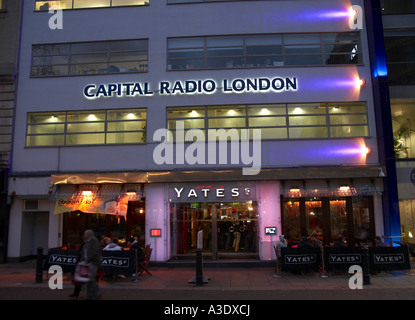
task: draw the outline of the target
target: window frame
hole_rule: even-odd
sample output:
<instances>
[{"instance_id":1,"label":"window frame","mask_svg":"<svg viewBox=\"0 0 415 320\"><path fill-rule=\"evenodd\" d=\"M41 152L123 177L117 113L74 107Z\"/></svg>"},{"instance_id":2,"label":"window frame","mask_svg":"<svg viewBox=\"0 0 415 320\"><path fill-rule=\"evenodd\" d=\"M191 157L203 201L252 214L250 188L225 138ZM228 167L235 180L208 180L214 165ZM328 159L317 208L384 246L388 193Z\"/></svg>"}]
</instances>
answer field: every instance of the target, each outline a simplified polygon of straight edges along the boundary
<instances>
[{"instance_id":1,"label":"window frame","mask_svg":"<svg viewBox=\"0 0 415 320\"><path fill-rule=\"evenodd\" d=\"M148 119L147 114L147 108L127 108L125 109L108 109L86 110L76 110L49 112L31 112L27 113L26 130L26 136L25 148L63 147L97 146L128 145L142 145L147 144L147 123ZM96 135L101 133L104 137L104 143L68 144L68 137L75 135ZM114 143L108 142L108 135L115 134L124 134L128 133L137 133L142 134L142 141L121 143ZM36 137L39 136L57 136L63 136L63 143L59 144L29 145L28 142L31 137ZM108 115L112 112L128 112L129 110L132 113L145 112L145 118L139 119L123 119L113 120L108 118ZM63 125L63 131L56 133L29 133L29 127L43 126L52 124ZM137 130L109 130L109 124L118 123L127 123L140 122L144 124L143 129ZM85 124L103 124L104 129L99 131L77 131L71 132L68 127L70 125L82 125ZM51 118L59 114L64 117L64 120L59 122L47 122L43 121L38 123L30 122L30 115L43 115ZM91 114L96 114L101 113L105 115L103 119L96 119L86 121L78 120L70 120L69 116L76 113Z\"/></svg>"},{"instance_id":2,"label":"window frame","mask_svg":"<svg viewBox=\"0 0 415 320\"><path fill-rule=\"evenodd\" d=\"M148 73L149 55L149 39L124 39L126 40L103 41L81 42L58 43L38 44L33 44L30 71L30 78L70 77L75 76L91 76L96 75L119 74ZM81 44L85 45L98 44L106 44L107 47L106 51L97 52L93 51L82 53L73 53L73 48ZM141 50L111 50L111 43L133 42L136 41L145 48ZM82 62L73 63L73 59L80 56L89 56L93 57L98 54L107 56L105 62L94 62L96 61L81 63ZM74 74L71 73L73 68L84 64L86 67L96 65L106 65L106 68L97 69L97 72L91 73L87 73L92 70L85 70L84 73ZM45 48L49 46L53 46L57 49L67 47L68 53L49 54L42 54L36 55L35 50ZM144 56L143 59L130 60L126 61L120 60L112 60L112 57L117 54L121 54L123 53L139 53L138 57ZM115 64L128 62L135 62L140 68L128 69L133 71L115 71L111 72L111 67L118 68ZM54 58L57 57L67 57L67 63L53 63L43 64L35 63L35 59L39 58L42 59ZM58 67L63 67L67 69L65 74L48 74L47 71L43 74L39 74L43 70L53 70ZM37 74L32 71L37 68L41 70Z\"/></svg>"},{"instance_id":3,"label":"window frame","mask_svg":"<svg viewBox=\"0 0 415 320\"><path fill-rule=\"evenodd\" d=\"M181 37L173 37L167 38L167 55L166 59L167 63L166 67L167 71L185 71L200 70L266 68L303 67L312 66L319 67L342 66L359 66L363 65L363 55L361 31L347 31L345 32L309 33L290 33L284 34L280 33L270 34L254 34L215 36ZM235 54L215 56L209 55L209 50L214 49L227 49L229 50L240 47L235 45L221 46L208 46L208 40L214 38L232 39L236 37L241 37L242 41L242 55ZM281 43L262 45L258 45L255 47L269 48L281 46L281 53L264 54L256 53L257 54L248 53L248 49L256 46L247 43L248 39L257 36L257 37L272 36L281 37ZM179 39L203 39L203 47L181 47L175 46L170 48L169 41L181 40ZM310 42L286 43L285 39L292 35L307 36L312 35L319 36L319 43ZM303 57L307 56L321 58L321 63L290 64L286 62L288 58ZM320 46L318 52L292 53L287 53L287 49L302 46ZM220 61L227 58L232 59L242 59L241 65L233 66L234 61L226 62L226 66L218 67L209 67L209 62L216 60ZM333 41L329 41L324 37L331 34L342 35L350 35L358 39L351 42L347 39L342 39L338 42ZM354 59L357 58L357 63L328 63L329 59L339 57ZM187 57L170 57L176 52L184 51L191 52L191 50L204 54ZM341 48L341 46L349 46L353 44L353 50L351 51L326 52L326 48L331 46ZM256 65L247 61L256 58L264 58L264 61ZM186 62L197 61L202 63L202 67L194 67L192 63L186 64ZM357 51L353 51L357 46Z\"/></svg>"},{"instance_id":4,"label":"window frame","mask_svg":"<svg viewBox=\"0 0 415 320\"><path fill-rule=\"evenodd\" d=\"M85 7L75 8L74 5L74 1L76 0L69 0L73 3L72 4L71 8L64 8L61 10L82 10L95 9L110 8L129 7L146 7L150 6L150 0L145 0L145 3L141 5L114 5L112 4L113 0L107 0L111 3L110 4L109 6L89 7ZM34 5L34 12L48 12L49 10L49 5L47 10L43 10L37 9L37 3L40 2L47 2L52 0L35 0Z\"/></svg>"},{"instance_id":5,"label":"window frame","mask_svg":"<svg viewBox=\"0 0 415 320\"><path fill-rule=\"evenodd\" d=\"M355 101L351 102L328 102L306 103L300 104L294 103L256 104L226 105L213 106L209 105L204 106L172 107L166 107L166 126L173 134L174 138L176 129L168 125L173 121L203 120L204 124L204 128L184 128L184 134L191 129L200 129L206 133L210 129L248 129L250 133L251 140L251 131L254 129L286 131L286 137L279 137L266 138L262 137L262 140L299 140L322 139L334 139L365 138L370 137L369 119L366 101ZM334 115L347 116L364 116L367 123L336 124L332 124L329 117ZM344 127L365 127L368 135L359 135L341 136L331 134L332 130ZM337 103L343 105L355 106L360 104L366 108L366 112L339 112L334 114L329 112L329 107ZM239 119L244 118L245 126L221 127L209 125L210 120L223 119ZM225 108L233 109L240 108L245 110L244 115L226 116L209 116L209 109L214 109ZM290 131L301 130L309 130L313 128L319 129L327 132L327 136L315 137L299 137L290 135ZM325 119L325 124L291 124L289 120L299 116L308 117L314 117L318 116ZM314 107L318 105L325 110L323 112L313 112L305 114L290 114L289 109L299 105ZM268 119L273 118L280 120L285 118L285 125L274 125L270 126L262 125L250 125L250 119ZM276 114L250 115L249 111L252 107L257 109L261 108L266 109L285 109L285 114ZM180 116L169 116L169 111L186 112L191 113L193 109L204 110L204 116L186 117ZM177 141L173 138L173 142Z\"/></svg>"}]
</instances>

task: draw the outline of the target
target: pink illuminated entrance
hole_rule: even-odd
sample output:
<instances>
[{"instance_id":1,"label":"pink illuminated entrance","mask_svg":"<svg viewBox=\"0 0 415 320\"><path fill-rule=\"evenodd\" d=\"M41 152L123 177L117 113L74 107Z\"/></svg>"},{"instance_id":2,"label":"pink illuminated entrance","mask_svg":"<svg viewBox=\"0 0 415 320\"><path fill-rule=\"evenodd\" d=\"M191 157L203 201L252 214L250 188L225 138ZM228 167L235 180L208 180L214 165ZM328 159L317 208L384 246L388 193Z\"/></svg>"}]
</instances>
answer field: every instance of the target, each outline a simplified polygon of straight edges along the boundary
<instances>
[{"instance_id":1,"label":"pink illuminated entrance","mask_svg":"<svg viewBox=\"0 0 415 320\"><path fill-rule=\"evenodd\" d=\"M197 248L197 236L199 231L203 229L203 252L205 257L210 257L214 260L222 258L258 258L258 227L257 218L258 216L257 201L225 201L223 202L200 202L170 203L171 241L172 257L183 258L194 256Z\"/></svg>"}]
</instances>

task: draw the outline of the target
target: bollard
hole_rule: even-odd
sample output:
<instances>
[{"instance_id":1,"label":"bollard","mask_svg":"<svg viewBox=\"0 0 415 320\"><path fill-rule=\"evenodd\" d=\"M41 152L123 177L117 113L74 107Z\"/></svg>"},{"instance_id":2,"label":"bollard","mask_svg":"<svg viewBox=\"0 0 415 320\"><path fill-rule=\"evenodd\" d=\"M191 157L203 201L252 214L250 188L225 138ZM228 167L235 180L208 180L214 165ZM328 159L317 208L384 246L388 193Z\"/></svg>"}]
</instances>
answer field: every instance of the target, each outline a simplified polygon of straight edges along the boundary
<instances>
[{"instance_id":1,"label":"bollard","mask_svg":"<svg viewBox=\"0 0 415 320\"><path fill-rule=\"evenodd\" d=\"M370 281L369 258L369 251L368 247L362 247L362 262L363 280L363 285L370 285Z\"/></svg>"},{"instance_id":2,"label":"bollard","mask_svg":"<svg viewBox=\"0 0 415 320\"><path fill-rule=\"evenodd\" d=\"M36 283L42 283L43 273L43 249L42 247L38 247L37 250L37 255L36 274Z\"/></svg>"},{"instance_id":3,"label":"bollard","mask_svg":"<svg viewBox=\"0 0 415 320\"><path fill-rule=\"evenodd\" d=\"M202 286L203 284L203 258L202 251L199 247L196 251L196 285L198 286Z\"/></svg>"}]
</instances>

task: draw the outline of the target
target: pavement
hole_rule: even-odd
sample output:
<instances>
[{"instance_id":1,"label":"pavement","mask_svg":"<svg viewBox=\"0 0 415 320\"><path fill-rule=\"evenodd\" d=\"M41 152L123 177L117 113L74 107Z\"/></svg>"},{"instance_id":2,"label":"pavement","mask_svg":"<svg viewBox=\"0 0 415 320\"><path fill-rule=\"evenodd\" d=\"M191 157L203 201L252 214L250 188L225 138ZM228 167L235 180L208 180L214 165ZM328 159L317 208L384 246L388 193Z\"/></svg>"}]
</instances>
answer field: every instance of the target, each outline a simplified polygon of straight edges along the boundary
<instances>
[{"instance_id":1,"label":"pavement","mask_svg":"<svg viewBox=\"0 0 415 320\"><path fill-rule=\"evenodd\" d=\"M240 267L236 268L224 267L204 268L204 277L209 281L201 287L188 282L195 276L195 269L188 267L166 267L152 266L151 271L152 275L142 274L136 282L132 277L109 279L99 281L100 293L100 300L154 300L162 302L161 306L172 301L180 301L188 303L192 301L228 301L291 300L415 300L415 266L412 262L412 269L400 272L383 272L371 276L370 285L366 285L361 289L353 290L349 288L350 275L346 273L336 273L323 277L320 273L295 274L284 272L274 274L274 268L267 267L249 268ZM69 296L73 289L71 274L63 274L63 289L50 289L46 270L43 274L43 281L35 284L36 276L36 266L35 261L28 261L23 263L12 263L0 264L0 300L72 300ZM85 300L85 290L83 289L78 300Z\"/></svg>"}]
</instances>

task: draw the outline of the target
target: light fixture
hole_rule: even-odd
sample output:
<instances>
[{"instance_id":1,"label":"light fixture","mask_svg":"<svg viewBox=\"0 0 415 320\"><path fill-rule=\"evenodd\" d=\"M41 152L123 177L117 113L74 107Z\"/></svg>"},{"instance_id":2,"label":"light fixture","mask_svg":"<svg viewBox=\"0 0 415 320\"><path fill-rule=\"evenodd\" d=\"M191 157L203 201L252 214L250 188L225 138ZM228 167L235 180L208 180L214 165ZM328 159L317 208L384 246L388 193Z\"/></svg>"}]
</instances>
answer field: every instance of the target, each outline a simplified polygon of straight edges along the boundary
<instances>
[{"instance_id":1,"label":"light fixture","mask_svg":"<svg viewBox=\"0 0 415 320\"><path fill-rule=\"evenodd\" d=\"M350 187L348 186L340 186L339 189L340 191L345 192L349 192L350 191Z\"/></svg>"},{"instance_id":2,"label":"light fixture","mask_svg":"<svg viewBox=\"0 0 415 320\"><path fill-rule=\"evenodd\" d=\"M413 235L411 231L408 231L408 234L409 238L413 238Z\"/></svg>"},{"instance_id":3,"label":"light fixture","mask_svg":"<svg viewBox=\"0 0 415 320\"><path fill-rule=\"evenodd\" d=\"M363 87L364 85L365 87L366 81L365 79L356 78L355 81L355 85L357 89L359 89Z\"/></svg>"},{"instance_id":4,"label":"light fixture","mask_svg":"<svg viewBox=\"0 0 415 320\"><path fill-rule=\"evenodd\" d=\"M300 192L300 188L296 187L292 187L290 190L290 192L295 193L296 193Z\"/></svg>"},{"instance_id":5,"label":"light fixture","mask_svg":"<svg viewBox=\"0 0 415 320\"><path fill-rule=\"evenodd\" d=\"M82 196L92 196L93 194L94 193L90 190L85 190L83 191L82 192Z\"/></svg>"}]
</instances>

